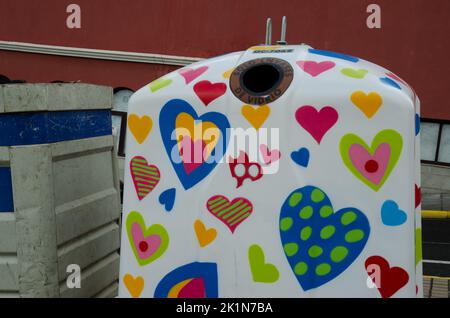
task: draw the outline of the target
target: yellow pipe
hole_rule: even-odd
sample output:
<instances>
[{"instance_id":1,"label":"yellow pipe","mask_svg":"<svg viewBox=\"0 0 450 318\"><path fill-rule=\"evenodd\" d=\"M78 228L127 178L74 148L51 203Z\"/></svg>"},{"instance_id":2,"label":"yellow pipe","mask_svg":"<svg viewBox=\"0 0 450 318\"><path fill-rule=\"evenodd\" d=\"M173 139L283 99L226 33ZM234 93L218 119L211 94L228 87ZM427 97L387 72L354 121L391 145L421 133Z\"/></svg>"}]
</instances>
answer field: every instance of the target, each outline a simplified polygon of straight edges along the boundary
<instances>
[{"instance_id":1,"label":"yellow pipe","mask_svg":"<svg viewBox=\"0 0 450 318\"><path fill-rule=\"evenodd\" d=\"M422 213L422 218L427 219L446 219L450 218L450 211L442 211L426 210L422 210L421 215Z\"/></svg>"}]
</instances>

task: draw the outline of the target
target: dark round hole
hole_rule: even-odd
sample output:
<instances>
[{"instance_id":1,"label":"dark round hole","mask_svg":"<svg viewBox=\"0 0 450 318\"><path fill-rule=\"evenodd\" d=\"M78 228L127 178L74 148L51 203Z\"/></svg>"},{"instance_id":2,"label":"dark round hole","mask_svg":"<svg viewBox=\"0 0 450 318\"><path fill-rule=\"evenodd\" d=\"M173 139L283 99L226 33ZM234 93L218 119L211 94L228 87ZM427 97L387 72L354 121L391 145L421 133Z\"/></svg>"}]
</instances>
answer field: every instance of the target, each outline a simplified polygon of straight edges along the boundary
<instances>
[{"instance_id":1,"label":"dark round hole","mask_svg":"<svg viewBox=\"0 0 450 318\"><path fill-rule=\"evenodd\" d=\"M282 77L279 69L273 65L269 64L259 64L252 67L245 71L241 78L241 86L251 93L255 95L263 95L268 92L278 84Z\"/></svg>"}]
</instances>

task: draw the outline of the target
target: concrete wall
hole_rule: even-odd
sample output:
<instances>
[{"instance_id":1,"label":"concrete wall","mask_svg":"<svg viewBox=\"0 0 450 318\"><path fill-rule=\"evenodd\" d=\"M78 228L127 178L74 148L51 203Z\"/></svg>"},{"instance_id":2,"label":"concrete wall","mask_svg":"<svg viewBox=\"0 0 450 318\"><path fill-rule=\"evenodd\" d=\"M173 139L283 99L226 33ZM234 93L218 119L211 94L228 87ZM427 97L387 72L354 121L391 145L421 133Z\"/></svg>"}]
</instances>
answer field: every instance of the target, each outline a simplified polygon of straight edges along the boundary
<instances>
[{"instance_id":1,"label":"concrete wall","mask_svg":"<svg viewBox=\"0 0 450 318\"><path fill-rule=\"evenodd\" d=\"M119 261L118 251L120 239L118 222L120 214L119 182L113 138L110 134L96 137L45 144L0 147L0 165L11 167L14 203L14 211L0 214L0 297L112 297L117 294ZM111 109L112 88L82 84L50 85L14 85L0 88L0 120L3 112L26 111L94 109ZM70 263L81 266L81 288L68 289L66 282L68 276L67 267Z\"/></svg>"}]
</instances>

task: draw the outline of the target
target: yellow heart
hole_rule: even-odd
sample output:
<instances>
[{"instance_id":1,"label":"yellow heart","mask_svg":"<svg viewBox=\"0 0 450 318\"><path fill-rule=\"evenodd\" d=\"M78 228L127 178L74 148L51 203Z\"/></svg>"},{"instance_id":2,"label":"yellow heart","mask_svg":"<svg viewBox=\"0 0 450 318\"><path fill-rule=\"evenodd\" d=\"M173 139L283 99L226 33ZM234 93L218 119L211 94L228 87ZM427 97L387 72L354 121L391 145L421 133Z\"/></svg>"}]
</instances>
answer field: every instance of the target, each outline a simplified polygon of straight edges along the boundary
<instances>
[{"instance_id":1,"label":"yellow heart","mask_svg":"<svg viewBox=\"0 0 450 318\"><path fill-rule=\"evenodd\" d=\"M141 276L137 276L135 279L131 274L126 274L123 279L125 285L133 298L139 298L144 288L144 280Z\"/></svg>"},{"instance_id":2,"label":"yellow heart","mask_svg":"<svg viewBox=\"0 0 450 318\"><path fill-rule=\"evenodd\" d=\"M234 68L233 68L229 70L228 70L223 73L223 77L226 78L230 78L231 75L234 70Z\"/></svg>"},{"instance_id":3,"label":"yellow heart","mask_svg":"<svg viewBox=\"0 0 450 318\"><path fill-rule=\"evenodd\" d=\"M213 241L214 241L217 235L217 231L213 228L207 229L201 220L196 220L194 224L194 228L196 233L199 244L201 247L205 247Z\"/></svg>"},{"instance_id":4,"label":"yellow heart","mask_svg":"<svg viewBox=\"0 0 450 318\"><path fill-rule=\"evenodd\" d=\"M188 136L194 142L198 140L202 140L206 143L205 159L207 159L220 139L220 130L213 122L195 120L192 116L187 113L181 113L177 116L175 125L176 131L176 137L178 142L182 140L184 136ZM179 147L182 145L179 142Z\"/></svg>"},{"instance_id":5,"label":"yellow heart","mask_svg":"<svg viewBox=\"0 0 450 318\"><path fill-rule=\"evenodd\" d=\"M373 117L378 110L381 106L383 102L382 97L378 93L374 92L367 94L362 91L355 91L351 96L351 101L369 118Z\"/></svg>"},{"instance_id":6,"label":"yellow heart","mask_svg":"<svg viewBox=\"0 0 450 318\"><path fill-rule=\"evenodd\" d=\"M131 114L128 118L128 125L130 130L135 138L139 144L142 144L145 140L151 131L153 123L151 117L147 116L139 117L139 116L135 114Z\"/></svg>"},{"instance_id":7,"label":"yellow heart","mask_svg":"<svg viewBox=\"0 0 450 318\"><path fill-rule=\"evenodd\" d=\"M250 123L254 128L258 130L264 123L270 114L270 107L267 105L256 106L256 108L253 107L249 105L244 105L241 110L242 114Z\"/></svg>"}]
</instances>

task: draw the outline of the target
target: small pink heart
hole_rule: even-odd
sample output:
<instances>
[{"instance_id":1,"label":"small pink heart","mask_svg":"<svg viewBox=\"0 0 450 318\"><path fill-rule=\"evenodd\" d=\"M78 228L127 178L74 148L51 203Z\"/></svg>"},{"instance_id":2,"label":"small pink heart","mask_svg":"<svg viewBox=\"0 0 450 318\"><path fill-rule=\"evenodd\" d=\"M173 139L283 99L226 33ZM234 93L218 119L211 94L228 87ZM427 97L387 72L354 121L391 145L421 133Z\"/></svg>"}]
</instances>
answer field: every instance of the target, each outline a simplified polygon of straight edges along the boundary
<instances>
[{"instance_id":1,"label":"small pink heart","mask_svg":"<svg viewBox=\"0 0 450 318\"><path fill-rule=\"evenodd\" d=\"M135 246L140 259L147 259L157 251L161 244L161 240L160 236L156 235L149 235L148 237L144 237L143 231L138 222L132 224L131 232L133 240Z\"/></svg>"},{"instance_id":2,"label":"small pink heart","mask_svg":"<svg viewBox=\"0 0 450 318\"><path fill-rule=\"evenodd\" d=\"M390 145L386 143L383 143L378 146L373 155L370 154L362 145L358 144L354 144L350 146L349 152L349 156L353 164L358 171L367 179L378 186L382 179L385 174L389 161L391 152Z\"/></svg>"},{"instance_id":3,"label":"small pink heart","mask_svg":"<svg viewBox=\"0 0 450 318\"><path fill-rule=\"evenodd\" d=\"M314 77L315 77L321 74L326 71L330 70L331 69L335 66L335 63L331 61L316 62L314 61L296 61L297 65L301 68L307 73Z\"/></svg>"},{"instance_id":4,"label":"small pink heart","mask_svg":"<svg viewBox=\"0 0 450 318\"><path fill-rule=\"evenodd\" d=\"M205 155L206 144L202 138L194 142L192 140L189 136L184 136L180 143L180 151L181 157L183 161L183 165L187 175L191 173L201 165L202 165L204 161Z\"/></svg>"},{"instance_id":5,"label":"small pink heart","mask_svg":"<svg viewBox=\"0 0 450 318\"><path fill-rule=\"evenodd\" d=\"M279 160L281 155L280 151L278 149L270 150L269 149L267 146L267 145L262 144L261 146L260 144L260 150L262 154L264 163L267 165L273 162L275 162Z\"/></svg>"},{"instance_id":6,"label":"small pink heart","mask_svg":"<svg viewBox=\"0 0 450 318\"><path fill-rule=\"evenodd\" d=\"M185 80L185 83L188 84L204 73L208 68L208 66L203 66L195 69L189 68L185 68L179 71L179 74L183 76Z\"/></svg>"},{"instance_id":7,"label":"small pink heart","mask_svg":"<svg viewBox=\"0 0 450 318\"><path fill-rule=\"evenodd\" d=\"M299 124L320 144L323 137L336 123L338 119L338 113L333 107L329 106L325 106L319 112L312 106L306 105L298 108L295 114L296 119Z\"/></svg>"}]
</instances>

